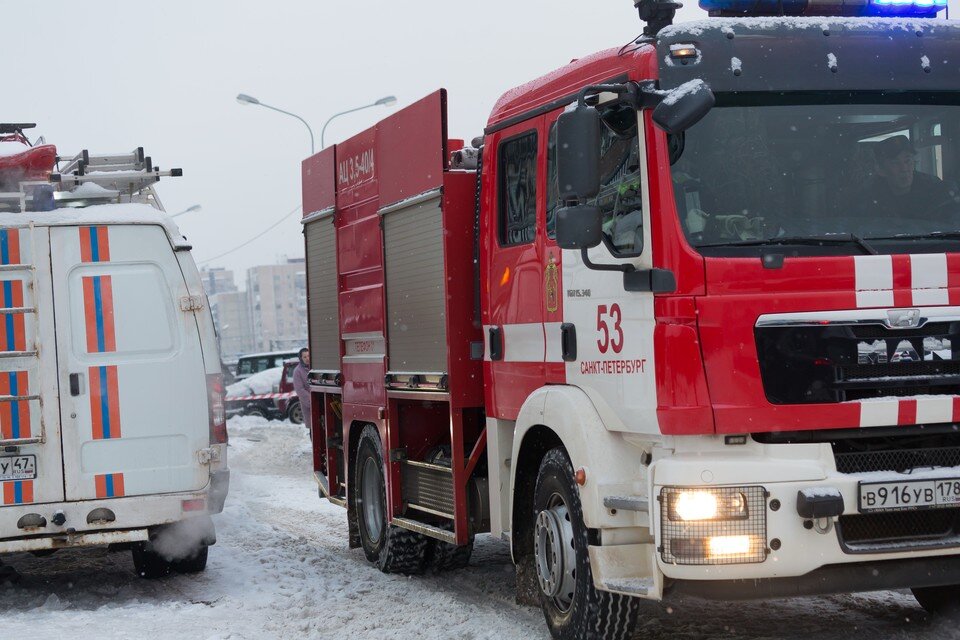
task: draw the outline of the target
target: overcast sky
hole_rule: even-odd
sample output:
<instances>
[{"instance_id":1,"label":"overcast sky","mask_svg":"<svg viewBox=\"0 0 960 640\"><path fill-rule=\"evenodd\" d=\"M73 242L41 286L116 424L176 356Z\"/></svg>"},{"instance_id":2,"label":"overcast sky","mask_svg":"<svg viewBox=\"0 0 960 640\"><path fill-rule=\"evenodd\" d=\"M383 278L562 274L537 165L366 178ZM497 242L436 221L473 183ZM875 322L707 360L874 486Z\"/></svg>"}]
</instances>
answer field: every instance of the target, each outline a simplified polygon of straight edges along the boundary
<instances>
[{"instance_id":1,"label":"overcast sky","mask_svg":"<svg viewBox=\"0 0 960 640\"><path fill-rule=\"evenodd\" d=\"M297 120L260 107L239 105L234 98L239 91L304 117L316 131L318 150L320 130L330 114L395 94L400 108L441 87L448 89L449 135L468 140L481 133L493 104L502 92L591 52L624 44L643 29L630 0L405 0L167 0L149 3L142 0L1 0L3 35L0 39L0 57L4 62L0 122L38 122L35 132L58 146L60 153L127 151L141 145L160 167L183 167L184 177L161 181L158 192L170 214L199 203L203 209L177 218L200 264L254 237L300 203L300 161L310 153L307 129ZM207 264L234 269L240 285L246 267L304 255L298 213L253 244ZM380 106L336 119L327 130L327 143L339 142L389 114ZM695 2L687 1L678 21L704 17Z\"/></svg>"}]
</instances>

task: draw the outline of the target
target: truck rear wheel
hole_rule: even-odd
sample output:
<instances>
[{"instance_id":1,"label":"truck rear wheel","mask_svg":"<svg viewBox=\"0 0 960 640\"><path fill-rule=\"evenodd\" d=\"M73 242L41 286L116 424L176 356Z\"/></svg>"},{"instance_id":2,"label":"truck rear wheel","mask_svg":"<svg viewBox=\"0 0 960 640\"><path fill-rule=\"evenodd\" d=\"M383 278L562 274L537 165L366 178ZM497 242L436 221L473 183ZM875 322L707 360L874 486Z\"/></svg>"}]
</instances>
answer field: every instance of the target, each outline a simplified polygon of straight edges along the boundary
<instances>
[{"instance_id":1,"label":"truck rear wheel","mask_svg":"<svg viewBox=\"0 0 960 640\"><path fill-rule=\"evenodd\" d=\"M354 507L358 522L361 545L367 558L385 573L418 574L424 572L430 540L423 535L391 525L386 520L386 503L383 460L379 434L375 426L369 425L362 430L359 440L355 466L355 478L356 488L353 492Z\"/></svg>"},{"instance_id":2,"label":"truck rear wheel","mask_svg":"<svg viewBox=\"0 0 960 640\"><path fill-rule=\"evenodd\" d=\"M594 586L588 552L587 530L583 522L582 509L571 463L562 447L549 450L541 462L534 495L534 558L540 603L552 636L559 640L587 639L592 640L620 640L629 637L635 626L640 605L635 598L597 590Z\"/></svg>"},{"instance_id":3,"label":"truck rear wheel","mask_svg":"<svg viewBox=\"0 0 960 640\"><path fill-rule=\"evenodd\" d=\"M913 588L912 593L923 609L929 613L937 615L948 615L953 618L960 616L960 584L934 587Z\"/></svg>"}]
</instances>

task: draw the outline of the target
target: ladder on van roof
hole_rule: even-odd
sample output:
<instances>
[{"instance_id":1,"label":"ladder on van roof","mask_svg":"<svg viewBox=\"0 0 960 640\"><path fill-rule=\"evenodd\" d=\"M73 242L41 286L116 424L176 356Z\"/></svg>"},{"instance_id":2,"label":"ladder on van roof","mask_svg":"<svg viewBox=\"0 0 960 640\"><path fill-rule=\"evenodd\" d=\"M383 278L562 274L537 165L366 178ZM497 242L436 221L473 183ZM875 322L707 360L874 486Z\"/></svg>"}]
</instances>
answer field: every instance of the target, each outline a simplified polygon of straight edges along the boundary
<instances>
[{"instance_id":1,"label":"ladder on van roof","mask_svg":"<svg viewBox=\"0 0 960 640\"><path fill-rule=\"evenodd\" d=\"M34 227L30 225L23 227L8 227L0 230L0 334L0 436L0 448L44 442L44 428L40 405L39 330L36 279ZM35 410L40 417L38 432L33 433L31 416ZM22 245L23 235L28 235L27 247Z\"/></svg>"},{"instance_id":2,"label":"ladder on van roof","mask_svg":"<svg viewBox=\"0 0 960 640\"><path fill-rule=\"evenodd\" d=\"M0 206L7 202L7 209L13 206L15 211L40 210L65 207L80 207L95 204L134 202L151 205L160 210L164 209L153 186L163 177L182 177L182 168L163 170L153 164L152 158L145 154L143 147L139 147L128 153L96 155L84 150L72 157L57 156L57 171L50 174L48 181L36 180L19 182L19 191L0 193Z\"/></svg>"}]
</instances>

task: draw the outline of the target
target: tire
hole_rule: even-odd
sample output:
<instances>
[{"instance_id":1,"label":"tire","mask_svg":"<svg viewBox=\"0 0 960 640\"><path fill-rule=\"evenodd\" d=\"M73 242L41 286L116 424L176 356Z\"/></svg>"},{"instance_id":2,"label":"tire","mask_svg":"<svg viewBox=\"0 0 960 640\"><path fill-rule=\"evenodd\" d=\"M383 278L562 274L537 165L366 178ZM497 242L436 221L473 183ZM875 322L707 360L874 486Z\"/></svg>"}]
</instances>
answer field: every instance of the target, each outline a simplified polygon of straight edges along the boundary
<instances>
[{"instance_id":1,"label":"tire","mask_svg":"<svg viewBox=\"0 0 960 640\"><path fill-rule=\"evenodd\" d=\"M243 415L266 418L267 417L265 409L255 405L253 406L245 407L241 412L242 416Z\"/></svg>"},{"instance_id":2,"label":"tire","mask_svg":"<svg viewBox=\"0 0 960 640\"><path fill-rule=\"evenodd\" d=\"M563 447L549 450L541 462L535 487L533 541L539 600L552 636L558 640L626 640L635 629L640 604L636 598L597 590L594 586L589 559L587 530L584 524L578 488L574 480L572 466Z\"/></svg>"},{"instance_id":3,"label":"tire","mask_svg":"<svg viewBox=\"0 0 960 640\"><path fill-rule=\"evenodd\" d=\"M155 552L147 548L146 543L141 543L134 546L132 550L132 554L135 571L141 577L147 579L156 579L168 576L171 572L172 568L171 563Z\"/></svg>"},{"instance_id":4,"label":"tire","mask_svg":"<svg viewBox=\"0 0 960 640\"><path fill-rule=\"evenodd\" d=\"M183 559L171 561L170 564L173 571L183 574L190 574L203 572L206 568L208 556L208 546L202 546L195 554Z\"/></svg>"},{"instance_id":5,"label":"tire","mask_svg":"<svg viewBox=\"0 0 960 640\"><path fill-rule=\"evenodd\" d=\"M442 572L462 569L468 567L471 558L474 545L473 539L463 546L459 546L440 541L434 541L433 547L430 559L430 567L433 572Z\"/></svg>"},{"instance_id":6,"label":"tire","mask_svg":"<svg viewBox=\"0 0 960 640\"><path fill-rule=\"evenodd\" d=\"M361 546L368 560L373 563L384 573L419 574L425 570L430 540L423 535L388 524L386 520L386 502L384 476L384 467L379 434L375 426L369 425L363 429L358 442L354 481L357 487L353 492L354 509L358 522Z\"/></svg>"},{"instance_id":7,"label":"tire","mask_svg":"<svg viewBox=\"0 0 960 640\"><path fill-rule=\"evenodd\" d=\"M287 418L291 423L300 425L304 423L304 418L300 402L295 400L291 402L291 403L287 410Z\"/></svg>"},{"instance_id":8,"label":"tire","mask_svg":"<svg viewBox=\"0 0 960 640\"><path fill-rule=\"evenodd\" d=\"M960 585L948 585L946 586L913 588L912 593L923 609L933 615L943 615L955 619L960 618Z\"/></svg>"}]
</instances>

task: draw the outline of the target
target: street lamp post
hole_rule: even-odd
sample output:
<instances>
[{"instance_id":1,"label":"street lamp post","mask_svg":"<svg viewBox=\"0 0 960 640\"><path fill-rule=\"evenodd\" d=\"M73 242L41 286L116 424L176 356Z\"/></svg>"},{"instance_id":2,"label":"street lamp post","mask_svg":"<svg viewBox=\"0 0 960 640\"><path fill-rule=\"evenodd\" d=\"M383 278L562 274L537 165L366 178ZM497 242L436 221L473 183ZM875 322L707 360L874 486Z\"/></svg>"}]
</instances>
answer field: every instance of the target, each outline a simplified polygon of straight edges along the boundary
<instances>
[{"instance_id":1,"label":"street lamp post","mask_svg":"<svg viewBox=\"0 0 960 640\"><path fill-rule=\"evenodd\" d=\"M315 151L314 136L312 129L306 121L301 117L295 114L266 104L253 97L246 94L239 93L236 98L241 105L258 105L296 118L305 125L310 135L311 155L313 155Z\"/></svg>"},{"instance_id":2,"label":"street lamp post","mask_svg":"<svg viewBox=\"0 0 960 640\"><path fill-rule=\"evenodd\" d=\"M171 215L171 218L179 217L187 213L197 211L202 209L202 206L198 204L195 204L175 214Z\"/></svg>"},{"instance_id":3,"label":"street lamp post","mask_svg":"<svg viewBox=\"0 0 960 640\"><path fill-rule=\"evenodd\" d=\"M330 122L334 119L340 116L368 108L378 106L391 106L396 104L397 100L395 96L386 96L372 103L340 112L333 115L326 121L321 131L321 149L324 148L325 131Z\"/></svg>"}]
</instances>

